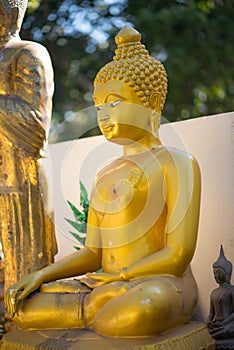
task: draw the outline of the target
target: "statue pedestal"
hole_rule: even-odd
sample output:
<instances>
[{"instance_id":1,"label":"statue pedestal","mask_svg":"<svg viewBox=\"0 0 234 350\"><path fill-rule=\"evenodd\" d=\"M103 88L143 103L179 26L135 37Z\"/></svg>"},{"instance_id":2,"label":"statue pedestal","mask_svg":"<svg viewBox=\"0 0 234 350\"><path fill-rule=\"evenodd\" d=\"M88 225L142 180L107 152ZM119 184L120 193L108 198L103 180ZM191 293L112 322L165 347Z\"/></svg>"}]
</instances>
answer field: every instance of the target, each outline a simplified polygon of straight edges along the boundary
<instances>
[{"instance_id":1,"label":"statue pedestal","mask_svg":"<svg viewBox=\"0 0 234 350\"><path fill-rule=\"evenodd\" d=\"M216 340L216 343L215 350L234 350L234 338L229 339L228 337L228 339L224 339Z\"/></svg>"},{"instance_id":2,"label":"statue pedestal","mask_svg":"<svg viewBox=\"0 0 234 350\"><path fill-rule=\"evenodd\" d=\"M111 338L101 336L90 330L77 329L57 330L27 331L20 330L16 327L13 327L13 330L4 336L2 342L0 349L5 350L62 350L66 349L75 350L119 350L127 349L125 350L173 350L215 350L215 345L214 341L210 336L205 325L200 323L192 322L187 325L179 326L161 335L152 337L140 338Z\"/></svg>"}]
</instances>

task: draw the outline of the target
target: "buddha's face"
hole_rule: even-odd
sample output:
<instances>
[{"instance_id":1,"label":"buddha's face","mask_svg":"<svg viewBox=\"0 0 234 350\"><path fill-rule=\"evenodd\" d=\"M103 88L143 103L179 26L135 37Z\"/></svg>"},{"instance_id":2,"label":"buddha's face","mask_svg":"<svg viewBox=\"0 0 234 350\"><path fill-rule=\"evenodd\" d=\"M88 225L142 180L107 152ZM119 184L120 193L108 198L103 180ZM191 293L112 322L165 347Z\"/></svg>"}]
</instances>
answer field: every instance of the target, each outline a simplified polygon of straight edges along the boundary
<instances>
[{"instance_id":1,"label":"buddha's face","mask_svg":"<svg viewBox=\"0 0 234 350\"><path fill-rule=\"evenodd\" d=\"M124 145L126 145L139 140L150 135L151 134L150 117L152 113L151 109L144 107L140 99L132 88L131 88L125 83L119 80L111 80L102 84L97 84L95 88L93 97L96 109L97 109L98 124L103 134L107 140Z\"/></svg>"},{"instance_id":2,"label":"buddha's face","mask_svg":"<svg viewBox=\"0 0 234 350\"><path fill-rule=\"evenodd\" d=\"M16 6L11 8L6 8L6 7L2 0L0 0L0 37L5 38L11 36L9 35L14 35L18 33L19 29L19 19L20 19L22 19L22 16L19 18L19 8ZM25 2L25 7L27 3L28 2Z\"/></svg>"},{"instance_id":3,"label":"buddha's face","mask_svg":"<svg viewBox=\"0 0 234 350\"><path fill-rule=\"evenodd\" d=\"M218 268L214 268L214 275L215 279L218 284L222 284L226 282L227 282L227 276L225 271L220 267Z\"/></svg>"},{"instance_id":4,"label":"buddha's face","mask_svg":"<svg viewBox=\"0 0 234 350\"><path fill-rule=\"evenodd\" d=\"M11 18L9 14L7 12L1 0L0 1L0 37L3 37L9 34L11 23Z\"/></svg>"}]
</instances>

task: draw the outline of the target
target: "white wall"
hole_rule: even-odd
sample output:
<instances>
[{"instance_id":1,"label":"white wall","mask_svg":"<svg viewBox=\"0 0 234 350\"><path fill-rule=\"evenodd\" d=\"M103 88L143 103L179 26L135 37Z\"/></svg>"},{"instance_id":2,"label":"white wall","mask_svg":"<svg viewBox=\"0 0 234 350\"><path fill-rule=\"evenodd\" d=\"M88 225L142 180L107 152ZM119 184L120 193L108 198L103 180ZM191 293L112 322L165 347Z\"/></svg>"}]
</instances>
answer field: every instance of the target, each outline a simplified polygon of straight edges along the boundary
<instances>
[{"instance_id":1,"label":"white wall","mask_svg":"<svg viewBox=\"0 0 234 350\"><path fill-rule=\"evenodd\" d=\"M206 117L174 123L161 125L160 136L164 144L183 149L195 156L200 165L202 177L202 196L200 222L197 249L192 264L193 271L198 284L199 294L199 302L196 316L201 320L206 319L209 305L209 297L211 290L217 286L213 279L212 264L218 257L220 244L223 244L226 256L234 265L234 130L234 112L220 115ZM67 198L76 205L79 206L79 178L89 191L97 169L107 160L114 157L118 157L121 153L121 147L105 141L103 136L89 138L50 145L49 150L52 166L49 172L47 165L50 187L54 189L54 201L56 232L59 248L58 259L74 250L73 246L76 242L69 233L70 226L63 217L72 218L72 214L66 202Z\"/></svg>"},{"instance_id":2,"label":"white wall","mask_svg":"<svg viewBox=\"0 0 234 350\"><path fill-rule=\"evenodd\" d=\"M193 271L197 281L199 292L199 301L197 313L200 317L206 317L208 312L209 300L210 291L218 286L214 281L212 273L212 264L219 254L219 250L220 244L223 244L226 256L234 264L234 113L226 113L226 114L201 118L173 124L175 128L183 140L187 150L195 156L200 165L202 177L202 196L199 231L197 247L192 265ZM234 278L231 279L234 283Z\"/></svg>"}]
</instances>

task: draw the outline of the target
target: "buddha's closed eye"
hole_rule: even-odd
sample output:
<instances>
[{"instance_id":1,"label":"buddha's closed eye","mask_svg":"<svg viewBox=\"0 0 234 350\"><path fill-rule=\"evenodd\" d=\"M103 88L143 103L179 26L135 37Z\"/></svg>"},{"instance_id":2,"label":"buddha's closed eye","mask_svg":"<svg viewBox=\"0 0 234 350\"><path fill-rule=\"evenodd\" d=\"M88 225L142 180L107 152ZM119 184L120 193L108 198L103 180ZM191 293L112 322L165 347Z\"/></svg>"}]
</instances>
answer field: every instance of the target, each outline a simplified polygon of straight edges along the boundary
<instances>
[{"instance_id":1,"label":"buddha's closed eye","mask_svg":"<svg viewBox=\"0 0 234 350\"><path fill-rule=\"evenodd\" d=\"M113 108L120 104L122 101L120 100L115 101L110 103L107 103L106 106L110 108ZM95 106L96 111L101 111L103 107L105 104L101 105L99 105Z\"/></svg>"},{"instance_id":2,"label":"buddha's closed eye","mask_svg":"<svg viewBox=\"0 0 234 350\"><path fill-rule=\"evenodd\" d=\"M120 100L116 100L118 101L112 102L107 104L107 106L113 108L120 104L122 101Z\"/></svg>"}]
</instances>

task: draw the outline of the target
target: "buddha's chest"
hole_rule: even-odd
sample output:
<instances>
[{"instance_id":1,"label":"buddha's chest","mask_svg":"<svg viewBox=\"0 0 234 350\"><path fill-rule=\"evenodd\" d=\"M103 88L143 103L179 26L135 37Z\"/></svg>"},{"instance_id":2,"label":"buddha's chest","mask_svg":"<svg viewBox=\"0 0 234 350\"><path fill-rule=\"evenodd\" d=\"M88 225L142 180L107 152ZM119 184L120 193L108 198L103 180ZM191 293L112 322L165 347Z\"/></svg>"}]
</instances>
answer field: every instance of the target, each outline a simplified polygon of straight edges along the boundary
<instances>
[{"instance_id":1,"label":"buddha's chest","mask_svg":"<svg viewBox=\"0 0 234 350\"><path fill-rule=\"evenodd\" d=\"M98 177L93 189L91 201L91 205L96 212L100 222L100 226L106 228L113 228L135 222L140 218L142 223L145 220L151 222L149 216L159 216L165 205L165 195L164 174L156 159L149 160L137 158L133 162L132 160L120 159L114 162L101 173Z\"/></svg>"},{"instance_id":2,"label":"buddha's chest","mask_svg":"<svg viewBox=\"0 0 234 350\"><path fill-rule=\"evenodd\" d=\"M219 319L224 319L230 315L233 311L233 306L234 308L233 301L233 294L234 296L233 288L231 291L231 287L223 288L222 289L221 287L216 290L213 293L212 297L216 316Z\"/></svg>"}]
</instances>

